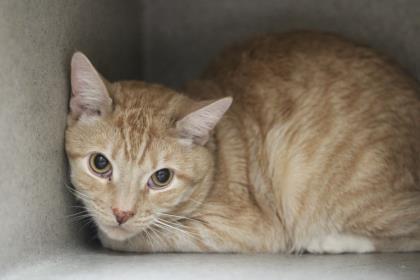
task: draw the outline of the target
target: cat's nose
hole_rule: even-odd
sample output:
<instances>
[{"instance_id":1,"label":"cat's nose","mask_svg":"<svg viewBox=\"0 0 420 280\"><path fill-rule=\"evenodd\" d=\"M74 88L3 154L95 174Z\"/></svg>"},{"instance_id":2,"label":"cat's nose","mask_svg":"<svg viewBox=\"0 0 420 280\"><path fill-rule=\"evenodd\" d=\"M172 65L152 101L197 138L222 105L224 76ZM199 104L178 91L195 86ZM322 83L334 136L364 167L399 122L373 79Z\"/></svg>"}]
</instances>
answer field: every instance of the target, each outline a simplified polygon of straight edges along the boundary
<instances>
[{"instance_id":1,"label":"cat's nose","mask_svg":"<svg viewBox=\"0 0 420 280\"><path fill-rule=\"evenodd\" d=\"M124 223L129 219L134 216L134 212L132 211L124 211L117 208L112 208L113 213L116 218L116 220L118 223L120 225Z\"/></svg>"}]
</instances>

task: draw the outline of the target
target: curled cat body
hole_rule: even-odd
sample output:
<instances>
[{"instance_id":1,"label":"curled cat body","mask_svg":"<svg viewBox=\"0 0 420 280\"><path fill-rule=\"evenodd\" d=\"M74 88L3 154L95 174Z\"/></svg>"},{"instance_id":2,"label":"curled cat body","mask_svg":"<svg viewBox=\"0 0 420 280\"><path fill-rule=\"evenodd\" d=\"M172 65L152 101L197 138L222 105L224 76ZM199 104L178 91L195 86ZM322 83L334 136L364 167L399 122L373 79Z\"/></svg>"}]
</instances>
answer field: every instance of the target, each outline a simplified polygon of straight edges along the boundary
<instances>
[{"instance_id":1,"label":"curled cat body","mask_svg":"<svg viewBox=\"0 0 420 280\"><path fill-rule=\"evenodd\" d=\"M95 222L103 246L116 250L136 252L293 252L325 253L407 251L420 251L420 89L416 82L386 58L372 50L333 35L313 32L295 32L286 34L261 36L226 49L208 68L202 78L191 82L181 91L139 81L107 82L82 53L74 53L71 65L72 93L66 133L66 149L71 169L71 179L77 195Z\"/></svg>"}]
</instances>

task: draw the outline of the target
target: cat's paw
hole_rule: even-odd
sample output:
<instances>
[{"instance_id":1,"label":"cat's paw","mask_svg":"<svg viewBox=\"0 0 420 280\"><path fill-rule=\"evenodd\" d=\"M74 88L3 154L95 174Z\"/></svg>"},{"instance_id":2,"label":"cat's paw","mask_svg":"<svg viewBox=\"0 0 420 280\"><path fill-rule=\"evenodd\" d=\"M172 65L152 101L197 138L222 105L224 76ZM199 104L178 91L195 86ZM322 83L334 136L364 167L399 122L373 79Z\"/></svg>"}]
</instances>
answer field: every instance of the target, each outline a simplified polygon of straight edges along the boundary
<instances>
[{"instance_id":1,"label":"cat's paw","mask_svg":"<svg viewBox=\"0 0 420 280\"><path fill-rule=\"evenodd\" d=\"M359 236L346 234L330 234L325 236L312 239L307 246L306 250L311 253L329 253L333 254L348 253L365 253L374 251L374 247L372 242L367 238Z\"/></svg>"}]
</instances>

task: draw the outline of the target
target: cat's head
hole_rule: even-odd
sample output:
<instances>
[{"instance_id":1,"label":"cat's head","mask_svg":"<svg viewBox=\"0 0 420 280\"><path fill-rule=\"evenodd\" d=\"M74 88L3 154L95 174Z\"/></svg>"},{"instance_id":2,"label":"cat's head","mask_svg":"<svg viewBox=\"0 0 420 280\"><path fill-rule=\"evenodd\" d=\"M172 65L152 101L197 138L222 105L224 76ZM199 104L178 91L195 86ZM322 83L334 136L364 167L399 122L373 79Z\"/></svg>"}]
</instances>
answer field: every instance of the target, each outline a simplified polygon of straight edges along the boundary
<instances>
[{"instance_id":1,"label":"cat's head","mask_svg":"<svg viewBox=\"0 0 420 280\"><path fill-rule=\"evenodd\" d=\"M172 220L187 216L197 208L206 196L212 183L214 168L214 160L209 139L211 132L229 107L232 101L230 97L209 101L195 101L174 91L161 86L132 81L109 83L98 73L86 57L80 53L74 53L71 64L71 79L72 91L66 136L66 148L71 170L71 179L78 197L81 199L100 230L112 239L124 240L137 234L154 224L158 226L161 220Z\"/></svg>"}]
</instances>

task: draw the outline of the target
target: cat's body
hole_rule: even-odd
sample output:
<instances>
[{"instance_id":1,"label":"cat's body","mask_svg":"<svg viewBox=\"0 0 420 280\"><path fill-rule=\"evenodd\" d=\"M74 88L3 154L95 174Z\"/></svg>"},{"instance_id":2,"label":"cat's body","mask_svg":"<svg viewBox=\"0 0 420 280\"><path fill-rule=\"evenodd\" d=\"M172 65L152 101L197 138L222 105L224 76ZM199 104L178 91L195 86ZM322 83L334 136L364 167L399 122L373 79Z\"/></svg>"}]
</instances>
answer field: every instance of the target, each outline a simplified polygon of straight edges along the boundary
<instances>
[{"instance_id":1,"label":"cat's body","mask_svg":"<svg viewBox=\"0 0 420 280\"><path fill-rule=\"evenodd\" d=\"M220 121L221 116L230 104L230 100L221 99L216 119L209 130L218 122L213 134L197 135L182 126L197 128L192 119L205 121L195 108L205 108L212 115L211 103L193 102L165 88L138 82L121 82L106 86L114 105L98 116L70 116L66 145L72 167L72 179L78 191L90 198L83 200L97 222L102 243L112 249L132 251L269 252L332 252L411 251L420 250L420 102L418 85L397 68L369 49L359 47L330 35L311 33L294 33L286 35L262 37L228 49L211 66L202 80L191 82L185 91L191 98L201 100L233 96L233 104ZM182 166L187 174L179 174L189 187L178 187L179 178L175 179L172 188L154 193L143 184L133 185L133 173L142 178L142 170L156 170L148 166L158 165L159 158ZM109 148L108 153L115 165L124 165L114 178L97 186L93 176L87 176L82 162L90 152ZM101 225L104 220L108 225L114 204L134 209L134 217L140 213L149 213L156 223L145 230L134 230L135 218L113 229ZM93 131L100 134L98 148L87 133ZM91 209L96 209L107 218L101 217ZM162 155L161 149L169 152ZM159 216L164 221L156 222ZM141 206L147 203L154 206Z\"/></svg>"}]
</instances>

